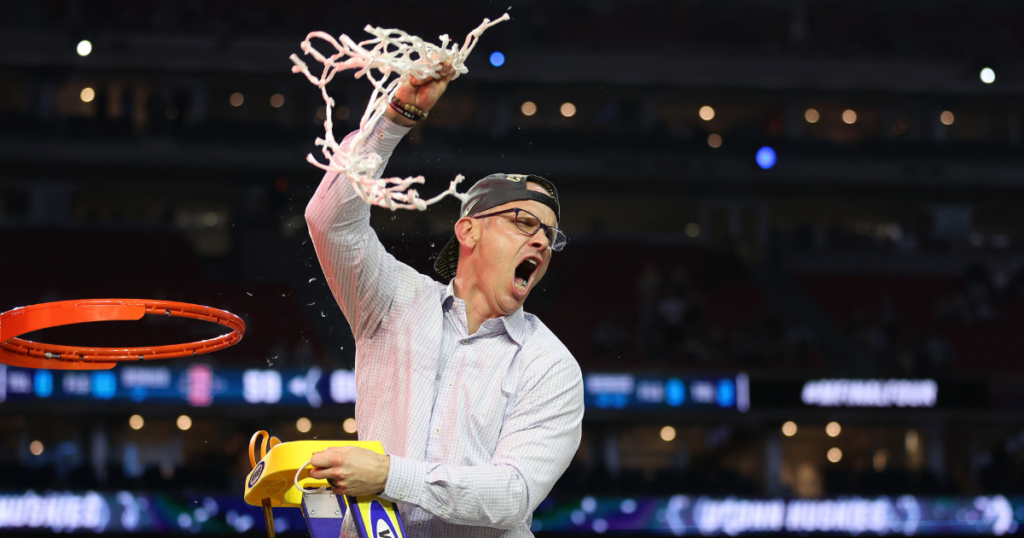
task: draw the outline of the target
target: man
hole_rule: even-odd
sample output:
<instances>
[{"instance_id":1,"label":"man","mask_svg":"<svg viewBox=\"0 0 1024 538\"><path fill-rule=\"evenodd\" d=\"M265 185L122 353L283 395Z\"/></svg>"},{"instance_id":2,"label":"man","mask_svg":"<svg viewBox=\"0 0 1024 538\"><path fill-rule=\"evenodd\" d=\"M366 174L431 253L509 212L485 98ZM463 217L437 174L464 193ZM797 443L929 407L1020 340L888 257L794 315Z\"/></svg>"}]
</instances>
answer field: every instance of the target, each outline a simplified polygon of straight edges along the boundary
<instances>
[{"instance_id":1,"label":"man","mask_svg":"<svg viewBox=\"0 0 1024 538\"><path fill-rule=\"evenodd\" d=\"M449 283L447 287L395 260L381 245L369 224L370 207L357 197L347 179L328 172L306 210L306 221L329 286L350 324L356 340L357 418L360 439L382 441L386 456L355 447L332 448L312 455L312 477L330 479L337 494L364 495L377 493L399 504L410 536L530 536L532 514L567 467L580 443L584 388L579 367L567 349L537 318L524 312L521 305L546 272L553 250L562 248L565 237L557 230L559 211L557 192L550 182L535 176L495 174L481 180L470 189L454 234L434 266ZM392 106L368 136L362 151L377 153L382 159L379 178L393 149L418 118L430 110L445 90L453 72L446 66L439 80L409 81L395 92L403 109Z\"/></svg>"}]
</instances>

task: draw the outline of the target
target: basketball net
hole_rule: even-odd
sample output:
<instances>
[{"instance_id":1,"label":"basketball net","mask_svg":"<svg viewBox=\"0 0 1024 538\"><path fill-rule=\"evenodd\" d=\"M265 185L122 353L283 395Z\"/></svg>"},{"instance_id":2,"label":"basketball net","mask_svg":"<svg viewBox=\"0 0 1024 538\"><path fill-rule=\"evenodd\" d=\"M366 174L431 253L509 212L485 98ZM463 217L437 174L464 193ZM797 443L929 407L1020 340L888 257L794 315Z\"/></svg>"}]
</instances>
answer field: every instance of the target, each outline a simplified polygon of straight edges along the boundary
<instances>
[{"instance_id":1,"label":"basketball net","mask_svg":"<svg viewBox=\"0 0 1024 538\"><path fill-rule=\"evenodd\" d=\"M399 30L367 26L363 29L375 37L358 43L342 33L337 39L322 31L311 32L301 44L302 51L325 66L320 76L312 76L306 63L293 53L290 58L294 64L291 71L303 74L313 84L320 88L325 104L325 137L316 139L316 145L321 147L327 163L321 163L311 154L307 155L307 161L323 170L347 175L360 198L369 204L392 209L413 209L422 210L449 195L465 201L465 194L457 192L456 187L465 177L460 174L451 181L447 190L432 198L423 200L411 185L425 183L424 176L373 179L383 160L375 152L363 157L360 152L369 134L388 108L388 104L396 89L411 76L422 81L429 77L439 80L443 62L450 61L454 79L468 71L464 63L484 31L496 24L510 19L506 13L494 21L487 19L467 36L465 43L460 48L457 43L449 43L449 35L442 35L440 47ZM336 74L354 68L356 80L364 76L373 84L374 90L360 121L360 131L344 150L333 136L332 112L335 102L328 94L326 87ZM311 45L312 38L322 39L335 48L335 52L327 57Z\"/></svg>"}]
</instances>

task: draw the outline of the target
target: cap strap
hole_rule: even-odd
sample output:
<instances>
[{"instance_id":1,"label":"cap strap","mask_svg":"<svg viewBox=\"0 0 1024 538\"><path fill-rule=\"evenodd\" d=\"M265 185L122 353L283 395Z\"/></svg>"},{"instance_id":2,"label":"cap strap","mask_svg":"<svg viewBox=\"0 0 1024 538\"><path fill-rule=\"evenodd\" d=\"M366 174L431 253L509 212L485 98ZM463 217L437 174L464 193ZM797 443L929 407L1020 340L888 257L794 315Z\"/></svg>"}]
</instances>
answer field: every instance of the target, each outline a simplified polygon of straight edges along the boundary
<instances>
[{"instance_id":1,"label":"cap strap","mask_svg":"<svg viewBox=\"0 0 1024 538\"><path fill-rule=\"evenodd\" d=\"M531 190L527 190L520 199L527 199L539 202L550 208L555 214L557 220L560 220L560 210L558 202L551 196Z\"/></svg>"}]
</instances>

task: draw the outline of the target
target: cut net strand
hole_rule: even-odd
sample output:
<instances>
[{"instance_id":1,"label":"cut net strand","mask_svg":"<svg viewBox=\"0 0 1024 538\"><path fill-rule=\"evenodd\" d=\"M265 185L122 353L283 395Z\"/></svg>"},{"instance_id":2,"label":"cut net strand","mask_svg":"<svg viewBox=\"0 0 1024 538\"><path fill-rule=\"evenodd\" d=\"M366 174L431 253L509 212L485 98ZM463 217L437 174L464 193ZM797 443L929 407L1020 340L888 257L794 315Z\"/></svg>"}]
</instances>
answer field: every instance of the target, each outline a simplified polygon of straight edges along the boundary
<instances>
[{"instance_id":1,"label":"cut net strand","mask_svg":"<svg viewBox=\"0 0 1024 538\"><path fill-rule=\"evenodd\" d=\"M325 105L324 138L316 138L315 145L320 146L327 163L321 163L310 152L306 161L323 170L347 175L357 194L368 204L391 209L424 209L449 195L464 201L466 196L455 189L465 176L459 174L450 183L448 188L437 196L423 200L412 186L426 182L423 176L377 179L373 177L383 161L375 152L363 157L360 152L370 132L384 114L394 93L410 76L422 80L430 77L439 80L443 62L450 61L454 79L468 72L464 62L476 45L484 31L496 24L511 19L506 13L494 21L487 19L468 35L463 45L451 43L447 34L440 36L441 45L435 45L396 29L385 29L368 25L363 29L374 37L357 43L343 33L338 39L322 31L311 32L301 44L303 52L325 66L319 77L312 76L306 63L295 54L291 55L293 73L300 73L320 89ZM375 87L360 121L360 131L343 151L333 134L332 110L335 104L325 87L340 71L355 70L354 78L366 77ZM315 38L326 42L337 51L328 56L316 49L310 41Z\"/></svg>"}]
</instances>

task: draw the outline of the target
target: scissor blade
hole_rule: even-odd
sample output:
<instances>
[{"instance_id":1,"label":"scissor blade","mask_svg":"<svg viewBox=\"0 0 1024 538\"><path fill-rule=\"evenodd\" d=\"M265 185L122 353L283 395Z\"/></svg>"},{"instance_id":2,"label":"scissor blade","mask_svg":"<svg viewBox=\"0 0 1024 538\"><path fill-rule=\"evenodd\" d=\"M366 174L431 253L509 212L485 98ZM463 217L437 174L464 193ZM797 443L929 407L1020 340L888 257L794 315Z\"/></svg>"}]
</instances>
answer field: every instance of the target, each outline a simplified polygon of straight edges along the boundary
<instances>
[{"instance_id":1,"label":"scissor blade","mask_svg":"<svg viewBox=\"0 0 1024 538\"><path fill-rule=\"evenodd\" d=\"M262 509L264 514L268 536L268 538L275 538L274 522L273 518L270 498L262 499Z\"/></svg>"}]
</instances>

